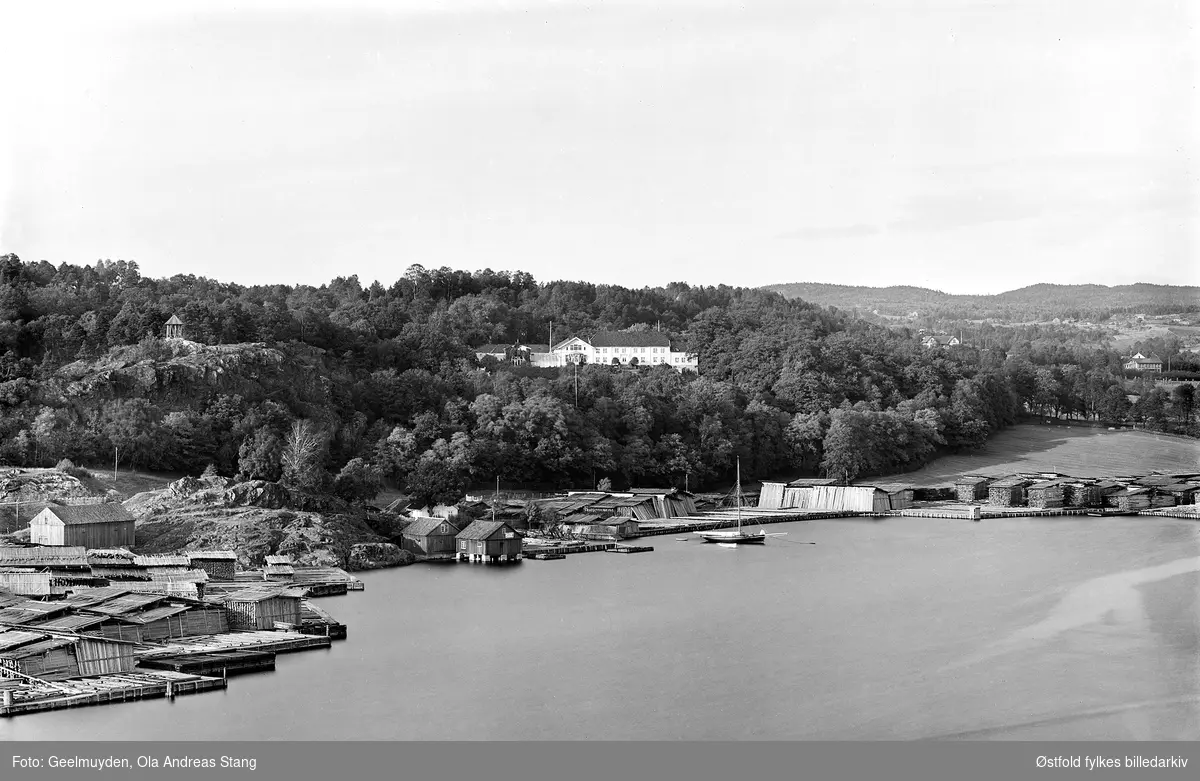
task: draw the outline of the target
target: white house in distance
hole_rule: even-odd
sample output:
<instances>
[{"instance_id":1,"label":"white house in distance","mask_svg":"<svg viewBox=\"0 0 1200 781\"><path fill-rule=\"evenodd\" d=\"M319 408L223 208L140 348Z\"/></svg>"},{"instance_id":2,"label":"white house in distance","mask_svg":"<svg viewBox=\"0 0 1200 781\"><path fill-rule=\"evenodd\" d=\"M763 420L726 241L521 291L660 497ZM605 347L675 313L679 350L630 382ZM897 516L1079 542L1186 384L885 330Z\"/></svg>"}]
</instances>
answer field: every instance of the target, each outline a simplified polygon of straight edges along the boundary
<instances>
[{"instance_id":1,"label":"white house in distance","mask_svg":"<svg viewBox=\"0 0 1200 781\"><path fill-rule=\"evenodd\" d=\"M932 348L956 346L962 342L955 336L929 335L922 340L922 344L927 348Z\"/></svg>"},{"instance_id":2,"label":"white house in distance","mask_svg":"<svg viewBox=\"0 0 1200 781\"><path fill-rule=\"evenodd\" d=\"M1163 367L1161 360L1145 356L1139 352L1130 358L1124 365L1125 370L1161 372Z\"/></svg>"},{"instance_id":3,"label":"white house in distance","mask_svg":"<svg viewBox=\"0 0 1200 781\"><path fill-rule=\"evenodd\" d=\"M632 366L651 366L666 364L681 372L688 371L698 372L698 361L696 354L672 350L669 338L660 332L649 331L631 332L624 331L616 332L597 332L589 337L574 336L555 345L552 349L554 365L589 364Z\"/></svg>"}]
</instances>

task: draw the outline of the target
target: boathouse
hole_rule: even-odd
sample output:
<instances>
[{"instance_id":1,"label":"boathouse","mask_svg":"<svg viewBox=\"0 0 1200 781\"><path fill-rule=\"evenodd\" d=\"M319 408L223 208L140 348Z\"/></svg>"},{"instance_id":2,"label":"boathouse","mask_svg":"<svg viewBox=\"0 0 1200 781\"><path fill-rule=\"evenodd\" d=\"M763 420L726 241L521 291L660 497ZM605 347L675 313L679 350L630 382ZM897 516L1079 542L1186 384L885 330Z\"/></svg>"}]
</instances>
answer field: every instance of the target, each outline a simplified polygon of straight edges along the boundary
<instances>
[{"instance_id":1,"label":"boathouse","mask_svg":"<svg viewBox=\"0 0 1200 781\"><path fill-rule=\"evenodd\" d=\"M1026 505L1026 489L1032 481L1024 477L1014 476L993 482L988 489L988 501L990 505L1003 507L1022 506Z\"/></svg>"},{"instance_id":2,"label":"boathouse","mask_svg":"<svg viewBox=\"0 0 1200 781\"><path fill-rule=\"evenodd\" d=\"M277 623L299 626L301 617L301 596L296 592L274 589L252 588L233 593L224 598L229 628L236 630L273 630Z\"/></svg>"},{"instance_id":3,"label":"boathouse","mask_svg":"<svg viewBox=\"0 0 1200 781\"><path fill-rule=\"evenodd\" d=\"M217 581L231 581L235 579L237 556L235 552L230 550L223 550L219 551L193 551L185 554L188 559L190 568L202 570L207 573L210 580Z\"/></svg>"},{"instance_id":4,"label":"boathouse","mask_svg":"<svg viewBox=\"0 0 1200 781\"><path fill-rule=\"evenodd\" d=\"M134 517L120 504L114 503L75 505L50 505L37 514L30 522L30 543L51 546L81 546L85 548L105 548L134 546Z\"/></svg>"},{"instance_id":5,"label":"boathouse","mask_svg":"<svg viewBox=\"0 0 1200 781\"><path fill-rule=\"evenodd\" d=\"M1029 507L1046 509L1063 507L1065 503L1064 490L1064 481L1058 480L1048 480L1031 484L1027 490L1028 503Z\"/></svg>"},{"instance_id":6,"label":"boathouse","mask_svg":"<svg viewBox=\"0 0 1200 781\"><path fill-rule=\"evenodd\" d=\"M478 561L515 561L522 551L522 538L513 528L503 521L476 520L456 536L457 547L456 552L458 557Z\"/></svg>"},{"instance_id":7,"label":"boathouse","mask_svg":"<svg viewBox=\"0 0 1200 781\"><path fill-rule=\"evenodd\" d=\"M404 529L401 536L402 548L416 554L429 555L454 553L456 549L456 537L462 529L452 521L441 517L418 517L409 526Z\"/></svg>"},{"instance_id":8,"label":"boathouse","mask_svg":"<svg viewBox=\"0 0 1200 781\"><path fill-rule=\"evenodd\" d=\"M988 489L991 482L990 478L979 476L963 476L956 480L954 485L955 497L959 502L972 502L986 500L989 495Z\"/></svg>"}]
</instances>

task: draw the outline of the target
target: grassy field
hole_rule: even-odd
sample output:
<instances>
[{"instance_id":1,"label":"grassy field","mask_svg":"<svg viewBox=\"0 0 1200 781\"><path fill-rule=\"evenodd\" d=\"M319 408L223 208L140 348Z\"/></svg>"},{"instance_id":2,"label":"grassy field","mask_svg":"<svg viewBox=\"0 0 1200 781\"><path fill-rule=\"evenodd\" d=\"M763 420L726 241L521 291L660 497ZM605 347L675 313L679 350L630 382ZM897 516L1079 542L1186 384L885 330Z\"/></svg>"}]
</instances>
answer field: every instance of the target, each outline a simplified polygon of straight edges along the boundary
<instances>
[{"instance_id":1,"label":"grassy field","mask_svg":"<svg viewBox=\"0 0 1200 781\"><path fill-rule=\"evenodd\" d=\"M1191 440L1139 431L1111 431L1103 429L1040 424L1023 424L1002 432L990 440L982 451L969 454L944 456L921 470L888 478L923 486L945 484L964 474L979 473L998 476L1022 471L1043 472L1058 472L1080 477L1102 477L1130 474L1144 474L1152 471L1177 472L1200 471L1200 440Z\"/></svg>"}]
</instances>

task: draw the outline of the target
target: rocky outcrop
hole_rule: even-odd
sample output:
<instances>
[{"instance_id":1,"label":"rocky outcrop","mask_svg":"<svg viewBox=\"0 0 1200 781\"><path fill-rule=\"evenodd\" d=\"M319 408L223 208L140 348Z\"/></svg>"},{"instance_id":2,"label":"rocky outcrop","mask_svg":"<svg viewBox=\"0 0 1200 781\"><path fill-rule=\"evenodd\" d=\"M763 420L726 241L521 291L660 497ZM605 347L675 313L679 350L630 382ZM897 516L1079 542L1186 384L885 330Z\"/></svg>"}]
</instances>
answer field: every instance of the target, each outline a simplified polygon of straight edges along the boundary
<instances>
[{"instance_id":1,"label":"rocky outcrop","mask_svg":"<svg viewBox=\"0 0 1200 781\"><path fill-rule=\"evenodd\" d=\"M137 494L123 504L136 518L136 549L143 553L167 553L190 549L221 549L236 550L242 567L259 566L266 555L286 554L299 564L313 566L340 566L350 569L392 566L403 563L408 554L387 543L390 535L379 533L370 525L368 512L350 507L335 497L316 496L290 490L276 483L257 481L238 483L215 477L196 478L184 477L162 489ZM390 548L406 554L397 560ZM354 554L355 547L364 544L368 546ZM369 547L375 544L385 544L380 548Z\"/></svg>"},{"instance_id":2,"label":"rocky outcrop","mask_svg":"<svg viewBox=\"0 0 1200 781\"><path fill-rule=\"evenodd\" d=\"M411 552L400 549L397 545L390 543L361 543L352 546L348 559L348 568L355 570L365 570L385 568L410 564L415 561L415 556Z\"/></svg>"}]
</instances>

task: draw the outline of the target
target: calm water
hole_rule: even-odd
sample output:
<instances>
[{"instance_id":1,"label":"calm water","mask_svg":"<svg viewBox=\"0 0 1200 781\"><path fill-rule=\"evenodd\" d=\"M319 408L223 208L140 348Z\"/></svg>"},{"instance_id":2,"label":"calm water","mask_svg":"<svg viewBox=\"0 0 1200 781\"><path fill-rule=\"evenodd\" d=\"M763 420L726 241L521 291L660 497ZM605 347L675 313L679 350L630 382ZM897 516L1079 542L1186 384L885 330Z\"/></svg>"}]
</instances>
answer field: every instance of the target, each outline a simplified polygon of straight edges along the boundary
<instances>
[{"instance_id":1,"label":"calm water","mask_svg":"<svg viewBox=\"0 0 1200 781\"><path fill-rule=\"evenodd\" d=\"M508 567L418 566L366 574L366 591L320 602L349 626L350 638L328 650L279 656L276 673L233 678L227 692L24 716L0 721L0 739L897 739L931 737L1042 739L1200 739L1200 525L1171 519L1063 519L966 522L928 519L842 520L777 525L788 534L761 547L729 548L651 537L655 552L629 556L596 553Z\"/></svg>"}]
</instances>

